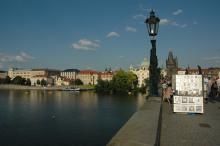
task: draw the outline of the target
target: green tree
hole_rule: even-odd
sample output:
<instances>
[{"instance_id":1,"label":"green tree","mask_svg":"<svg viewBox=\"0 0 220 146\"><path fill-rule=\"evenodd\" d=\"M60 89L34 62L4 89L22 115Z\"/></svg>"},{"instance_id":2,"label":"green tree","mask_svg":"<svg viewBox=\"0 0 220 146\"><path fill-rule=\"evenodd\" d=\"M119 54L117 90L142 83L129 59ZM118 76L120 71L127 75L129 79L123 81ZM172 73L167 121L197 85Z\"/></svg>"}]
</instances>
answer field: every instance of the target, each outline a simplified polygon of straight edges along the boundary
<instances>
[{"instance_id":1,"label":"green tree","mask_svg":"<svg viewBox=\"0 0 220 146\"><path fill-rule=\"evenodd\" d=\"M22 76L16 76L12 81L13 84L21 85L25 85L26 79L21 77Z\"/></svg>"},{"instance_id":2,"label":"green tree","mask_svg":"<svg viewBox=\"0 0 220 146\"><path fill-rule=\"evenodd\" d=\"M8 76L7 75L5 79L3 79L3 83L6 84L10 84L11 82L11 78Z\"/></svg>"},{"instance_id":3,"label":"green tree","mask_svg":"<svg viewBox=\"0 0 220 146\"><path fill-rule=\"evenodd\" d=\"M126 72L122 70L119 71L114 75L112 80L111 83L112 85L111 86L114 93L126 93L131 91L137 89L137 82L138 84L137 76L131 72Z\"/></svg>"},{"instance_id":4,"label":"green tree","mask_svg":"<svg viewBox=\"0 0 220 146\"><path fill-rule=\"evenodd\" d=\"M83 85L83 84L82 80L78 79L77 79L74 81L75 85Z\"/></svg>"},{"instance_id":5,"label":"green tree","mask_svg":"<svg viewBox=\"0 0 220 146\"><path fill-rule=\"evenodd\" d=\"M41 83L42 82L38 79L36 83L38 84L36 85L40 85Z\"/></svg>"},{"instance_id":6,"label":"green tree","mask_svg":"<svg viewBox=\"0 0 220 146\"><path fill-rule=\"evenodd\" d=\"M47 84L46 80L42 79L40 82L41 86L46 86Z\"/></svg>"},{"instance_id":7,"label":"green tree","mask_svg":"<svg viewBox=\"0 0 220 146\"><path fill-rule=\"evenodd\" d=\"M29 86L31 86L31 80L28 78L26 81L26 85Z\"/></svg>"},{"instance_id":8,"label":"green tree","mask_svg":"<svg viewBox=\"0 0 220 146\"><path fill-rule=\"evenodd\" d=\"M111 92L112 89L111 82L107 80L98 79L97 84L95 87L95 90L98 92Z\"/></svg>"}]
</instances>

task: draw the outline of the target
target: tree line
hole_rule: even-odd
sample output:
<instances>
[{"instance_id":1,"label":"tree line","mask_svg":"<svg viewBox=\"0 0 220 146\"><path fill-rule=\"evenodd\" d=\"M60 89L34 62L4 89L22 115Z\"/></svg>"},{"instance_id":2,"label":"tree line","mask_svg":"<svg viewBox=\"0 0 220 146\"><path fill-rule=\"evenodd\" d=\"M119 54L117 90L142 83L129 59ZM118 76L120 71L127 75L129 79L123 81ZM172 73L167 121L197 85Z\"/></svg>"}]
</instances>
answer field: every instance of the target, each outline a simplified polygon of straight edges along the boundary
<instances>
[{"instance_id":1,"label":"tree line","mask_svg":"<svg viewBox=\"0 0 220 146\"><path fill-rule=\"evenodd\" d=\"M146 86L148 85L148 81L146 79L145 81L145 85L141 85L143 86L140 88L138 88L138 79L136 75L134 73L130 72L126 72L122 70L120 70L114 75L111 81L99 79L98 78L97 85L95 86L95 90L98 92L111 93L126 93L124 94L131 92L136 92L140 91L142 92L146 92Z\"/></svg>"},{"instance_id":2,"label":"tree line","mask_svg":"<svg viewBox=\"0 0 220 146\"><path fill-rule=\"evenodd\" d=\"M12 79L8 76L5 77L7 78L1 79L0 80L0 84L9 84L22 85L31 86L31 80L28 78L29 79L23 78L20 76L16 76L16 77ZM38 85L45 86L47 85L47 81L43 79L41 80L37 80L36 84Z\"/></svg>"}]
</instances>

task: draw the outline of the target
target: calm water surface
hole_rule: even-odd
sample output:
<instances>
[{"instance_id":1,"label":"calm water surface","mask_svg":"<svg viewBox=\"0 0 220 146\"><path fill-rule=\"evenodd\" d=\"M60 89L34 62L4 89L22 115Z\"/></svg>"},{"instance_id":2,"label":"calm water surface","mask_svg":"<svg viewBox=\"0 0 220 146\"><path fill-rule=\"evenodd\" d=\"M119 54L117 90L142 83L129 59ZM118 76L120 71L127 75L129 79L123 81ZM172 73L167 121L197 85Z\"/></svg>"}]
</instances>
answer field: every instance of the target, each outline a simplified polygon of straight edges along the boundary
<instances>
[{"instance_id":1,"label":"calm water surface","mask_svg":"<svg viewBox=\"0 0 220 146\"><path fill-rule=\"evenodd\" d=\"M0 90L0 145L8 145L12 146L17 145L40 145L54 146L58 145L85 146L104 146L120 128L131 116L136 111L142 106L145 100L144 96L140 94L135 96L99 95L91 91L87 92L50 91L39 91L33 90L29 91L9 90Z\"/></svg>"}]
</instances>

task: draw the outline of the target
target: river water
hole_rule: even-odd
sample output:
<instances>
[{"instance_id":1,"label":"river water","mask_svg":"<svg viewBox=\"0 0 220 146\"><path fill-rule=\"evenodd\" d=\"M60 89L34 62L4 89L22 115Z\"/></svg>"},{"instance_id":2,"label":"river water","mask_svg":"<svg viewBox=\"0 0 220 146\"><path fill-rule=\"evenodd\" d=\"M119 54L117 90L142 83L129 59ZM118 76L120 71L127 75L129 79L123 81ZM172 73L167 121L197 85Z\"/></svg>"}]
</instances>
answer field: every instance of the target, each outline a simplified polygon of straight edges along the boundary
<instances>
[{"instance_id":1,"label":"river water","mask_svg":"<svg viewBox=\"0 0 220 146\"><path fill-rule=\"evenodd\" d=\"M27 91L21 90L0 90L0 145L6 145L15 146L19 145L26 146L30 146L34 145L41 146L58 146L56 145L65 146L103 146L107 144L112 137L131 116L136 111L142 106L145 100L144 96L140 94L127 96L111 95L100 95L90 91L79 92L61 91L50 91L28 90Z\"/></svg>"}]
</instances>

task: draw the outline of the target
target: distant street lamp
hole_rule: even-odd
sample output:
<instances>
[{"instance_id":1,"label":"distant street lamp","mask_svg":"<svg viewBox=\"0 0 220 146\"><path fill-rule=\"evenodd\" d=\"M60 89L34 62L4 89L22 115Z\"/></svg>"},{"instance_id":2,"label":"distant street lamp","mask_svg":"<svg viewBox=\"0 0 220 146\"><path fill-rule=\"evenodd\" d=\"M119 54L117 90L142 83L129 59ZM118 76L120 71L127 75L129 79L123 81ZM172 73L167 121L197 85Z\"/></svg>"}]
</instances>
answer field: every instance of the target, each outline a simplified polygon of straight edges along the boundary
<instances>
[{"instance_id":1,"label":"distant street lamp","mask_svg":"<svg viewBox=\"0 0 220 146\"><path fill-rule=\"evenodd\" d=\"M150 13L150 17L145 20L145 21L148 31L149 36L150 36L152 47L150 51L150 59L149 74L150 96L158 96L158 91L159 75L158 62L156 52L156 36L158 32L159 24L160 20L159 18L155 16L155 12L152 10Z\"/></svg>"}]
</instances>

